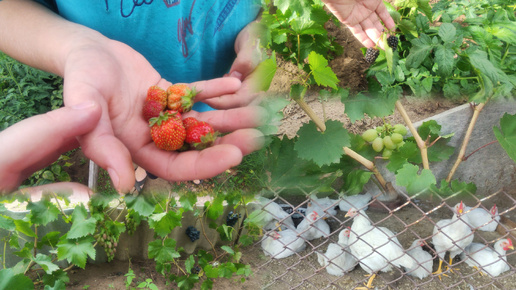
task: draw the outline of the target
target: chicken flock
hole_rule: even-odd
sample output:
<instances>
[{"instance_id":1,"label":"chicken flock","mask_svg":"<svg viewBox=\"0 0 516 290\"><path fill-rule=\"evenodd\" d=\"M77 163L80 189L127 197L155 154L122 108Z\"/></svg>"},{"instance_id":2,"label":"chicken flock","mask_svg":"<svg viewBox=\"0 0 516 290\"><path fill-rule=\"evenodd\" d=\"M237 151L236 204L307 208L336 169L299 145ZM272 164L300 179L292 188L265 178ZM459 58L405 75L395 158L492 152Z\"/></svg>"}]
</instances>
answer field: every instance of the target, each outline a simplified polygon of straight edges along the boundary
<instances>
[{"instance_id":1,"label":"chicken flock","mask_svg":"<svg viewBox=\"0 0 516 290\"><path fill-rule=\"evenodd\" d=\"M409 247L405 249L398 240L397 234L388 228L375 225L366 214L369 205L374 197L369 193L352 196L343 196L337 200L311 196L306 209L299 207L294 210L303 219L296 227L292 218L294 214L288 213L277 203L261 196L258 200L262 206L259 217L260 225L266 232L260 244L265 255L275 259L285 258L305 250L309 241L317 239L328 239L332 233L326 219L337 214L338 210L345 212L347 217L352 220L351 226L338 229L338 242L328 244L325 251L315 250L318 263L331 275L342 276L360 266L370 277L364 288L372 288L374 278L381 272L388 272L396 268L413 277L423 279L433 274L439 278L453 274L456 269L452 268L453 259L458 256L465 264L478 270L481 275L497 276L510 269L505 252L513 248L512 240L506 238L497 240L492 247L485 244L473 242L476 231L496 231L500 218L496 204L488 211L481 207L470 208L461 202L452 208L453 215L452 219L443 219L435 223L432 236L425 239L419 238L413 241ZM434 259L438 259L439 265L436 271L432 272ZM449 261L444 261L447 253Z\"/></svg>"}]
</instances>

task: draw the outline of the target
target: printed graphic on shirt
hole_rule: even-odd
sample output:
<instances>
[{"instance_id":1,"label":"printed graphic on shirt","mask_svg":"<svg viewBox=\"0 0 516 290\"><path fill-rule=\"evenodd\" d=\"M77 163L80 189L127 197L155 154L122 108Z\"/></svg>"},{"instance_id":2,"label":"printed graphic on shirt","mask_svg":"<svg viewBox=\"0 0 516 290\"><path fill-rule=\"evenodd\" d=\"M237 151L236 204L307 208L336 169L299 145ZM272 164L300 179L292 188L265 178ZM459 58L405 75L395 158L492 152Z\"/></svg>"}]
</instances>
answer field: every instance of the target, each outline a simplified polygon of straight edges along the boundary
<instances>
[{"instance_id":1,"label":"printed graphic on shirt","mask_svg":"<svg viewBox=\"0 0 516 290\"><path fill-rule=\"evenodd\" d=\"M186 60L196 53L201 44L205 41L208 41L215 37L217 33L221 31L224 25L228 20L240 0L226 0L226 5L216 5L225 0L216 0L208 7L203 7L210 5L205 2L198 3L194 0L190 9L190 13L186 17L182 17L178 22L178 40L181 45L181 51L183 56ZM196 11L200 11L204 13L197 14Z\"/></svg>"},{"instance_id":2,"label":"printed graphic on shirt","mask_svg":"<svg viewBox=\"0 0 516 290\"><path fill-rule=\"evenodd\" d=\"M180 4L180 0L163 0L167 8L169 8Z\"/></svg>"}]
</instances>

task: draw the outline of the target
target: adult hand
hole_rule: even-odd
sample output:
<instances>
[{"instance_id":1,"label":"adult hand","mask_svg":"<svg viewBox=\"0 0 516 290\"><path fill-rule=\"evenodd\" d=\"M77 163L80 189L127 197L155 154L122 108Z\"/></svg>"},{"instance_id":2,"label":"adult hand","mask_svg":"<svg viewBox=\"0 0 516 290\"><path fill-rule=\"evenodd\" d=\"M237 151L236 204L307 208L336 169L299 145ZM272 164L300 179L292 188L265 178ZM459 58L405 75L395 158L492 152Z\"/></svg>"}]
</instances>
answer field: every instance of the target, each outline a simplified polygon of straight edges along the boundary
<instances>
[{"instance_id":1,"label":"adult hand","mask_svg":"<svg viewBox=\"0 0 516 290\"><path fill-rule=\"evenodd\" d=\"M0 133L0 193L9 193L16 189L20 184L34 172L47 166L56 160L63 153L79 146L75 136L86 134L96 126L100 118L102 108L94 102L84 102L72 107L65 107L40 115L29 118L13 125Z\"/></svg>"},{"instance_id":2,"label":"adult hand","mask_svg":"<svg viewBox=\"0 0 516 290\"><path fill-rule=\"evenodd\" d=\"M386 28L390 30L394 30L395 24L386 7L382 0L323 0L323 1L331 12L343 23L347 26L356 38L366 47L374 47L377 43L382 49L384 44L380 41L382 32Z\"/></svg>"}]
</instances>

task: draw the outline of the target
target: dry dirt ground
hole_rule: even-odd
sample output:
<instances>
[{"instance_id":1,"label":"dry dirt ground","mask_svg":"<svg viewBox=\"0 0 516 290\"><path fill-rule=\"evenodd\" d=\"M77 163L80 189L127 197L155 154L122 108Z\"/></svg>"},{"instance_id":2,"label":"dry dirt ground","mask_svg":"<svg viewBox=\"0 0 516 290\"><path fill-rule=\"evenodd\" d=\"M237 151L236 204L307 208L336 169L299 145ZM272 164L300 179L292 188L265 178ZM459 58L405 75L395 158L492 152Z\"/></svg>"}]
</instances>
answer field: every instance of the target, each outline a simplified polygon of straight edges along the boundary
<instances>
[{"instance_id":1,"label":"dry dirt ground","mask_svg":"<svg viewBox=\"0 0 516 290\"><path fill-rule=\"evenodd\" d=\"M318 263L314 251L325 251L328 243L336 240L336 234L332 234L329 239L313 240L305 250L294 256L279 260L272 260L264 256L259 244L243 249L242 262L250 265L254 274L244 282L228 279L220 279L215 281L213 289L353 289L366 281L365 272L358 266L350 273L343 277L330 276ZM387 273L381 273L374 283L376 287L389 289L471 289L475 288L492 289L516 289L516 279L511 277L514 269L495 279L481 276L463 262L456 266L459 270L440 280L435 276L421 280L408 277L401 277L401 272L397 270ZM155 271L152 261L143 261L131 260L92 265L88 265L85 270L77 269L71 271L69 289L126 289L125 282L129 266L135 272L138 283L149 278L161 289L175 289L174 285L169 283ZM421 202L416 200L401 209L393 217L380 212L369 212L369 217L399 234L399 240L404 247L408 247L416 237L430 237L433 226L431 219L425 218L418 222L424 213L434 208L431 202ZM360 43L344 28L330 27L331 32L344 48L344 54L332 60L330 64L341 80L341 85L353 91L363 90L366 86L364 75L367 65L363 59ZM322 104L314 93L309 93L306 99L308 103L316 113L329 119L337 119L343 122L350 131L360 132L369 127L383 123L381 119L367 119L351 124L344 114L344 105L338 101ZM458 103L442 98L437 97L430 99L403 99L402 102L413 121L424 119L458 105ZM310 120L296 104L292 103L284 109L285 117L280 128L281 132L289 137L293 137L298 128ZM486 208L495 202L500 205L507 205L502 208L510 218L514 218L513 209L509 206L515 204L509 193L501 192L483 204ZM273 82L271 91L280 94L288 92L291 78L288 73L278 73ZM346 226L351 226L351 221L344 217L344 213L339 210L337 215L328 219L333 233ZM499 233L475 233L475 241L488 242L500 237ZM448 208L442 208L427 215L436 220L452 216ZM401 123L400 116L396 113L387 119L394 123ZM87 164L78 169L77 175L87 176ZM516 266L516 257L509 254L509 263ZM162 186L167 186L167 182L157 180ZM285 64L284 71L291 69ZM133 288L138 284L132 283Z\"/></svg>"}]
</instances>

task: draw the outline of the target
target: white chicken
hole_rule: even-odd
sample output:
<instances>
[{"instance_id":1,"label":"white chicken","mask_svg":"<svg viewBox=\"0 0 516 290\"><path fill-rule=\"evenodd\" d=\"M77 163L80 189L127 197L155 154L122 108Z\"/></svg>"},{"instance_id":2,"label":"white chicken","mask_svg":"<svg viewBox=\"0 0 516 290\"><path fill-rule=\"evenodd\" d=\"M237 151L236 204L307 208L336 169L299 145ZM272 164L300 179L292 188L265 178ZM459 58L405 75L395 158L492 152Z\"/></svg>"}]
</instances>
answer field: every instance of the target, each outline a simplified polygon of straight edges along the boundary
<instances>
[{"instance_id":1,"label":"white chicken","mask_svg":"<svg viewBox=\"0 0 516 290\"><path fill-rule=\"evenodd\" d=\"M324 219L320 218L317 212L313 211L308 213L306 217L300 222L297 228L297 232L306 240L312 240L323 237L329 237L330 233L330 228L328 223Z\"/></svg>"},{"instance_id":2,"label":"white chicken","mask_svg":"<svg viewBox=\"0 0 516 290\"><path fill-rule=\"evenodd\" d=\"M339 204L339 209L342 211L347 212L352 208L358 209L360 210L364 210L364 211L368 209L368 204L372 198L372 194L368 192L367 192L363 194L359 194L350 196L342 195Z\"/></svg>"},{"instance_id":3,"label":"white chicken","mask_svg":"<svg viewBox=\"0 0 516 290\"><path fill-rule=\"evenodd\" d=\"M354 269L357 263L357 261L353 255L349 252L348 245L350 230L349 228L344 228L339 234L338 243L331 243L329 244L325 254L317 252L318 261L321 266L325 267L327 272L332 275L338 276L342 276L346 273Z\"/></svg>"},{"instance_id":4,"label":"white chicken","mask_svg":"<svg viewBox=\"0 0 516 290\"><path fill-rule=\"evenodd\" d=\"M449 252L449 266L446 268L452 272L454 271L451 267L453 258L463 252L465 248L472 243L474 236L469 224L470 223L467 217L463 215L464 209L464 204L461 202L454 207L454 214L452 219L444 219L437 222L433 230L433 235L432 240L439 259L439 268L432 274L437 274L440 280L443 274L442 265L446 252Z\"/></svg>"},{"instance_id":5,"label":"white chicken","mask_svg":"<svg viewBox=\"0 0 516 290\"><path fill-rule=\"evenodd\" d=\"M315 194L310 195L310 201L307 206L306 212L309 212L316 211L320 217L325 218L325 219L331 217L329 216L334 216L337 214L337 210L334 208L338 205L338 201L327 197L321 198L317 198Z\"/></svg>"},{"instance_id":6,"label":"white chicken","mask_svg":"<svg viewBox=\"0 0 516 290\"><path fill-rule=\"evenodd\" d=\"M270 256L275 259L280 259L288 257L292 255L305 249L306 245L305 241L300 237L298 235L294 230L289 229L279 232L273 231L266 233L261 243L262 250L266 256Z\"/></svg>"},{"instance_id":7,"label":"white chicken","mask_svg":"<svg viewBox=\"0 0 516 290\"><path fill-rule=\"evenodd\" d=\"M415 267L416 263L411 257L407 255L393 232L385 227L376 227L372 225L370 220L363 210L359 210L352 208L347 212L346 217L353 217L353 222L349 239L349 247L352 253L359 262L362 269L370 274L370 278L365 286L370 289L377 272L387 272L391 270L393 266L398 267L402 267L406 269L411 269Z\"/></svg>"},{"instance_id":8,"label":"white chicken","mask_svg":"<svg viewBox=\"0 0 516 290\"><path fill-rule=\"evenodd\" d=\"M275 230L277 227L279 230L286 229L295 229L294 222L290 214L283 210L283 209L280 205L273 201L264 197L258 197L257 201L258 200L262 207L259 211L260 211L253 220L262 228L265 230Z\"/></svg>"},{"instance_id":9,"label":"white chicken","mask_svg":"<svg viewBox=\"0 0 516 290\"><path fill-rule=\"evenodd\" d=\"M461 259L465 261L466 264L476 269L480 269L480 274L488 274L495 277L509 270L510 268L507 262L506 251L510 249L514 249L511 239L503 239L496 242L493 249L483 244L475 243L470 244L461 255Z\"/></svg>"},{"instance_id":10,"label":"white chicken","mask_svg":"<svg viewBox=\"0 0 516 290\"><path fill-rule=\"evenodd\" d=\"M412 244L406 253L410 256L416 261L415 267L407 270L408 275L416 277L420 279L426 278L428 276L432 273L433 262L433 258L431 254L426 251L424 251L422 247L425 245L425 241L421 239L416 239Z\"/></svg>"},{"instance_id":11,"label":"white chicken","mask_svg":"<svg viewBox=\"0 0 516 290\"><path fill-rule=\"evenodd\" d=\"M468 206L464 206L464 215L468 216L469 222L473 229L477 229L483 231L487 231L491 232L496 230L500 219L496 205L493 205L489 212L485 209L480 207L474 208Z\"/></svg>"}]
</instances>

